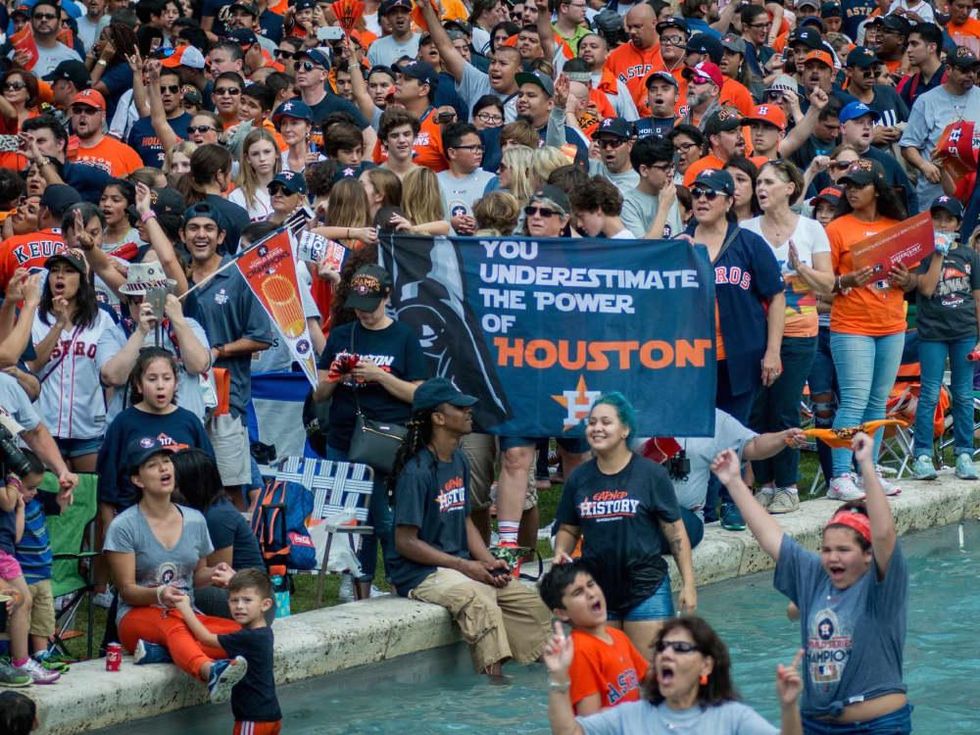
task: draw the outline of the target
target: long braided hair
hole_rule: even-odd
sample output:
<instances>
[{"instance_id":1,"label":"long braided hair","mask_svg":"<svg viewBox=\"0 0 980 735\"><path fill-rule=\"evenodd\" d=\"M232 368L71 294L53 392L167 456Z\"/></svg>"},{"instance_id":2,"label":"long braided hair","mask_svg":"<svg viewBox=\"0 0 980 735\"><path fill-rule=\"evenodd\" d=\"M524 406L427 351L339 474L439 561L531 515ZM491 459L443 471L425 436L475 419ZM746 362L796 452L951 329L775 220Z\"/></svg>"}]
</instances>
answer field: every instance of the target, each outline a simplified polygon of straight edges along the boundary
<instances>
[{"instance_id":1,"label":"long braided hair","mask_svg":"<svg viewBox=\"0 0 980 735\"><path fill-rule=\"evenodd\" d=\"M413 412L407 425L408 431L396 454L392 470L387 479L386 486L389 504L393 504L395 493L395 488L399 477L406 464L432 440L432 415L435 409L425 409Z\"/></svg>"}]
</instances>

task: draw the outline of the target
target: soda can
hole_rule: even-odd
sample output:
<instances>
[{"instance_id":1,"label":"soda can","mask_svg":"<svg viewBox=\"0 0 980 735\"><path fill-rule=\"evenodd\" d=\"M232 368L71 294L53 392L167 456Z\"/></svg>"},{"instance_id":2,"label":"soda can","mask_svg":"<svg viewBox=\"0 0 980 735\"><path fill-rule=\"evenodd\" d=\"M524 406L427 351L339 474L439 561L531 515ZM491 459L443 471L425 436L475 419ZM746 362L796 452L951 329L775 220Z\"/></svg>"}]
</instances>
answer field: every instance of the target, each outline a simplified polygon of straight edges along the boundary
<instances>
[{"instance_id":1,"label":"soda can","mask_svg":"<svg viewBox=\"0 0 980 735\"><path fill-rule=\"evenodd\" d=\"M113 642L106 645L106 671L112 672L116 672L120 671L122 656L122 647L120 643Z\"/></svg>"}]
</instances>

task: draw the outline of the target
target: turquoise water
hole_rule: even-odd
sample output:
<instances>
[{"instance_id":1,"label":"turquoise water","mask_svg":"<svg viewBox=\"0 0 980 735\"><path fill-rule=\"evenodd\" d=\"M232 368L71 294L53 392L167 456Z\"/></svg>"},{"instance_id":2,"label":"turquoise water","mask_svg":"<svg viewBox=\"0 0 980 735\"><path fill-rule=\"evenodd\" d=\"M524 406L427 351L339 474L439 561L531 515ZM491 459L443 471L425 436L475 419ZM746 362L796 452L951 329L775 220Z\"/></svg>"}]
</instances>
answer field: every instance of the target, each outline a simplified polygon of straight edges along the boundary
<instances>
[{"instance_id":1,"label":"turquoise water","mask_svg":"<svg viewBox=\"0 0 980 735\"><path fill-rule=\"evenodd\" d=\"M279 696L284 714L284 732L293 735L412 733L418 735L518 733L549 734L546 713L545 675L542 666L505 667L514 680L509 686L492 686L473 673L466 648L458 646L422 653L279 688ZM951 735L980 733L980 708L977 703L980 650L975 629L980 618L980 523L964 525L964 548L960 549L957 525L908 536L901 541L911 567L911 594L905 668L916 733ZM744 700L776 724L778 713L774 683L776 663L789 661L799 643L799 627L785 618L785 599L771 588L771 574L760 574L711 585L699 591L699 610L728 642L734 663L734 678ZM200 735L230 731L230 709L225 705L197 707L101 731L105 735L173 735Z\"/></svg>"}]
</instances>

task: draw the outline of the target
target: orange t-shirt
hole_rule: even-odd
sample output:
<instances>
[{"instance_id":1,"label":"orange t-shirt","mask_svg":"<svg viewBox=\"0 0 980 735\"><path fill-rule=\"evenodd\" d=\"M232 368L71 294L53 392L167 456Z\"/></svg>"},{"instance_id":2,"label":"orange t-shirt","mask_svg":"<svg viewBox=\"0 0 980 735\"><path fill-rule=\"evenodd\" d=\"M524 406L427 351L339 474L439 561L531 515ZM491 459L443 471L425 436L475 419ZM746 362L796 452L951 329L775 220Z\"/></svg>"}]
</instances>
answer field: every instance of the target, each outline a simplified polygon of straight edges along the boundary
<instances>
[{"instance_id":1,"label":"orange t-shirt","mask_svg":"<svg viewBox=\"0 0 980 735\"><path fill-rule=\"evenodd\" d=\"M961 25L955 25L952 23L946 24L946 30L955 44L965 46L971 50L975 54L980 54L980 20L969 18Z\"/></svg>"},{"instance_id":2,"label":"orange t-shirt","mask_svg":"<svg viewBox=\"0 0 980 735\"><path fill-rule=\"evenodd\" d=\"M143 166L143 161L134 149L116 139L107 135L97 144L90 147L85 147L79 144L75 163L79 165L85 165L100 169L113 177L122 178Z\"/></svg>"},{"instance_id":3,"label":"orange t-shirt","mask_svg":"<svg viewBox=\"0 0 980 735\"><path fill-rule=\"evenodd\" d=\"M15 271L19 268L26 268L29 272L43 268L46 260L57 252L65 248L65 241L59 230L53 228L11 237L0 246L0 289L5 291Z\"/></svg>"},{"instance_id":4,"label":"orange t-shirt","mask_svg":"<svg viewBox=\"0 0 980 735\"><path fill-rule=\"evenodd\" d=\"M724 81L719 93L719 103L723 106L730 106L735 107L744 116L748 116L752 114L755 103L749 90L737 80L725 77Z\"/></svg>"},{"instance_id":5,"label":"orange t-shirt","mask_svg":"<svg viewBox=\"0 0 980 735\"><path fill-rule=\"evenodd\" d=\"M590 695L599 694L602 708L609 708L625 702L640 701L640 684L645 676L649 665L646 659L637 650L625 633L615 628L607 627L606 632L614 641L610 644L591 634L580 630L572 630L571 637L574 648L574 656L569 672L571 684L569 695L573 707Z\"/></svg>"},{"instance_id":6,"label":"orange t-shirt","mask_svg":"<svg viewBox=\"0 0 980 735\"><path fill-rule=\"evenodd\" d=\"M646 92L644 81L651 71L658 66L663 69L663 62L657 45L641 51L631 43L626 43L611 52L606 59L605 67L625 83L629 90L638 109L642 113L647 108L646 101Z\"/></svg>"},{"instance_id":7,"label":"orange t-shirt","mask_svg":"<svg viewBox=\"0 0 980 735\"><path fill-rule=\"evenodd\" d=\"M900 288L894 287L878 288L873 280L862 287L853 288L846 294L838 294L833 301L831 316L831 331L870 336L881 336L905 331L904 294ZM846 275L854 270L850 249L860 241L896 225L898 221L883 217L873 222L861 221L851 213L835 219L827 226L826 231L830 243L833 269L837 275Z\"/></svg>"},{"instance_id":8,"label":"orange t-shirt","mask_svg":"<svg viewBox=\"0 0 980 735\"><path fill-rule=\"evenodd\" d=\"M441 127L435 120L435 108L429 108L420 119L420 130L413 144L413 163L428 168L437 173L448 169L448 160L445 154L441 133ZM380 165L388 159L380 138L376 142L372 157L375 163Z\"/></svg>"}]
</instances>

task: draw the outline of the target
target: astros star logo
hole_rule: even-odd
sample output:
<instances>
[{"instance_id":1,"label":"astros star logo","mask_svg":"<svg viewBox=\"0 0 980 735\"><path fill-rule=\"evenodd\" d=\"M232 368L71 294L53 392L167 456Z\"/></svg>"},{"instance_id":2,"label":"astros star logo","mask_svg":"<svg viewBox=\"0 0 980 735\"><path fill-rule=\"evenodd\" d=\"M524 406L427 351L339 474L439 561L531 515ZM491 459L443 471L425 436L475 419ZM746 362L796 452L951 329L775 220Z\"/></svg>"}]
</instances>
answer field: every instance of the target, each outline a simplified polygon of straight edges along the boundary
<instances>
[{"instance_id":1,"label":"astros star logo","mask_svg":"<svg viewBox=\"0 0 980 735\"><path fill-rule=\"evenodd\" d=\"M600 395L601 391L589 391L584 376L580 376L575 390L569 391L562 391L560 395L552 395L551 398L568 410L563 422L563 430L567 431L576 427L587 417L593 403Z\"/></svg>"}]
</instances>

